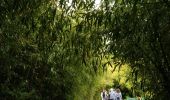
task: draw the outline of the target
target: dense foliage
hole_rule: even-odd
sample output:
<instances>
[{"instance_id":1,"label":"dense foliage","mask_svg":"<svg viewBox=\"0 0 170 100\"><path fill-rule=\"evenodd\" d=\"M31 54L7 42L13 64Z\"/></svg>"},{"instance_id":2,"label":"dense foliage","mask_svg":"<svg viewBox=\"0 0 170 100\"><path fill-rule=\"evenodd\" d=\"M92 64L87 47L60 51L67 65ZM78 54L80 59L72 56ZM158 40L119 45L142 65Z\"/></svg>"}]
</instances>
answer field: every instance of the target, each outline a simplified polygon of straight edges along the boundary
<instances>
[{"instance_id":1,"label":"dense foliage","mask_svg":"<svg viewBox=\"0 0 170 100\"><path fill-rule=\"evenodd\" d=\"M170 92L170 64L170 55L169 51L170 47L169 23L170 19L170 3L166 0L101 0L100 5L96 7L95 0L14 0L0 0L0 63L0 98L5 99L50 99L71 100L75 99L79 100L85 97L85 100L93 98L93 89L98 82L97 77L109 65L110 67L114 63L116 68L126 64L130 66L132 78L128 81L133 81L133 89L140 89L147 94L147 97L151 99L168 99ZM108 60L108 62L103 63L102 60L107 59L108 55L112 57L112 60Z\"/></svg>"}]
</instances>

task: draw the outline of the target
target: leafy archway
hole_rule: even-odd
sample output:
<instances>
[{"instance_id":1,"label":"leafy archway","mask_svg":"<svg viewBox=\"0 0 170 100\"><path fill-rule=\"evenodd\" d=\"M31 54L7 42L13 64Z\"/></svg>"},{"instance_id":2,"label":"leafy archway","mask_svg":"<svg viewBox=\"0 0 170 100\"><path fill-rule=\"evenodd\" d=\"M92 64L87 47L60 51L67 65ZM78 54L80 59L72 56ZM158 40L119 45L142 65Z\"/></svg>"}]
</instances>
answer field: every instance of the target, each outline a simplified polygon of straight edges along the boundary
<instances>
[{"instance_id":1,"label":"leafy archway","mask_svg":"<svg viewBox=\"0 0 170 100\"><path fill-rule=\"evenodd\" d=\"M129 1L121 0L101 0L100 4L96 9L95 4L95 0L48 0L12 0L14 1L6 0L1 0L0 9L1 12L0 17L0 69L1 67L0 97L7 99L13 98L20 99L24 98L41 99L54 99L58 98L65 99L72 99L76 96L73 91L77 91L81 88L84 89L83 87L77 88L84 83L89 88L96 83L95 79L96 75L106 69L106 65L113 66L109 63L115 63L117 68L122 66L120 65L128 64L132 70L131 72L133 77L134 85L140 80L140 83L142 91L149 93L151 99L158 98L156 99L163 98L167 99L170 92L170 88L169 84L170 80L169 76L170 72L169 62L170 58L169 47L169 21L170 15L169 2L165 0L133 0ZM107 59L108 54L112 56L112 60L104 63L102 61L103 59ZM85 97L89 95L88 88L87 91L83 96Z\"/></svg>"}]
</instances>

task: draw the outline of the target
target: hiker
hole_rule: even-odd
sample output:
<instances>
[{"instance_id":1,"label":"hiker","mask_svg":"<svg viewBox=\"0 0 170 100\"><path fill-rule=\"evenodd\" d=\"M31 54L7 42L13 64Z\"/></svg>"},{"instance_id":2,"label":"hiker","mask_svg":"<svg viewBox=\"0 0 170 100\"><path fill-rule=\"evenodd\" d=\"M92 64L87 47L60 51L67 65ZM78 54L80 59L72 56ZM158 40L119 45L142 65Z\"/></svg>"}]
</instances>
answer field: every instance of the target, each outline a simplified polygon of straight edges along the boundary
<instances>
[{"instance_id":1,"label":"hiker","mask_svg":"<svg viewBox=\"0 0 170 100\"><path fill-rule=\"evenodd\" d=\"M102 92L101 91L101 96L102 100L108 100L108 95L106 90L104 88Z\"/></svg>"},{"instance_id":2,"label":"hiker","mask_svg":"<svg viewBox=\"0 0 170 100\"><path fill-rule=\"evenodd\" d=\"M109 100L115 100L116 99L115 92L113 88L111 88L109 92Z\"/></svg>"},{"instance_id":3,"label":"hiker","mask_svg":"<svg viewBox=\"0 0 170 100\"><path fill-rule=\"evenodd\" d=\"M116 89L116 100L122 100L122 95L120 89L118 89L120 88Z\"/></svg>"}]
</instances>

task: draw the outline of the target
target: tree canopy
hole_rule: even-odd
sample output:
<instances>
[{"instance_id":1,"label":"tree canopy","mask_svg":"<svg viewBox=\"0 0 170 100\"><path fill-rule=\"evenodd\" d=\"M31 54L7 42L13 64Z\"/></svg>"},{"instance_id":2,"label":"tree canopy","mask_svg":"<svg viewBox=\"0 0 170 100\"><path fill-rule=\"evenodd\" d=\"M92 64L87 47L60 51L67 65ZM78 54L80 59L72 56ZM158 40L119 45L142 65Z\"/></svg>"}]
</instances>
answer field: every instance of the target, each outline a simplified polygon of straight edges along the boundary
<instances>
[{"instance_id":1,"label":"tree canopy","mask_svg":"<svg viewBox=\"0 0 170 100\"><path fill-rule=\"evenodd\" d=\"M142 91L149 94L148 99L168 99L170 92L170 63L170 55L169 51L170 47L170 2L167 0L101 0L97 7L94 0L11 0L1 0L0 9L0 78L0 98L7 99L15 98L16 100L21 99L51 99L72 100L76 98L76 93L80 93L81 90L84 90L84 94L79 94L80 97L92 99L93 95L89 96L91 92L90 91L97 81L96 77L110 66L116 68L120 68L126 63L131 70L132 79L134 88L139 86ZM108 59L110 59L105 62L102 61Z\"/></svg>"}]
</instances>

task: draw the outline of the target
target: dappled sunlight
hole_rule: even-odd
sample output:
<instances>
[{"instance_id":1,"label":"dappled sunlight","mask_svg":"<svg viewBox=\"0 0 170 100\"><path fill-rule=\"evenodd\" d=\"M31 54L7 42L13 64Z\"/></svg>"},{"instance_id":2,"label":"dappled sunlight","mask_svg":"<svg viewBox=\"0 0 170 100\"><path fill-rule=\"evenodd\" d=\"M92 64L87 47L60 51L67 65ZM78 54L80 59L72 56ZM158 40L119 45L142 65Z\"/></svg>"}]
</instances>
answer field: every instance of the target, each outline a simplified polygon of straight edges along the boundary
<instances>
[{"instance_id":1,"label":"dappled sunlight","mask_svg":"<svg viewBox=\"0 0 170 100\"><path fill-rule=\"evenodd\" d=\"M138 98L143 97L149 100L168 100L170 92L170 51L170 26L169 21L170 17L169 2L166 0L88 0L12 0L1 0L0 9L1 7L0 20L0 100L97 100L101 99L101 93L102 89L110 90L113 92L111 88L117 89L117 94L121 90L123 98Z\"/></svg>"},{"instance_id":2,"label":"dappled sunlight","mask_svg":"<svg viewBox=\"0 0 170 100\"><path fill-rule=\"evenodd\" d=\"M113 71L114 68L113 68L109 66L107 66L107 70L102 73L103 74L99 81L100 86L101 90L104 86L106 88L107 86L108 90L110 88L119 88L117 87L121 88L123 86L124 89L124 86L128 89L130 90L132 86L132 83L130 79L131 78L130 71L131 71L129 66L127 65L122 65L119 70L119 68L116 68L114 72ZM122 94L124 91L125 90L122 90ZM113 67L115 67L114 64Z\"/></svg>"},{"instance_id":3,"label":"dappled sunlight","mask_svg":"<svg viewBox=\"0 0 170 100\"><path fill-rule=\"evenodd\" d=\"M95 9L98 9L100 5L101 1L102 0L95 0L95 4L94 5Z\"/></svg>"}]
</instances>

